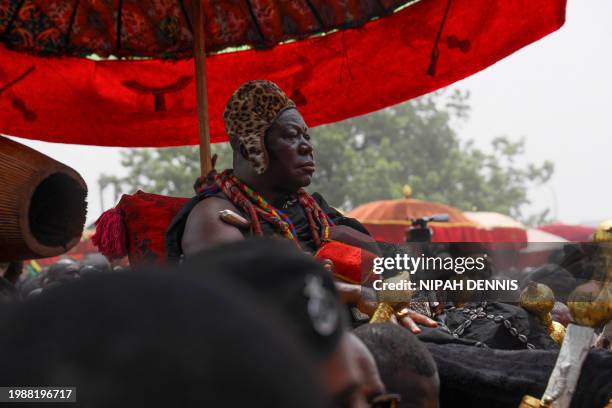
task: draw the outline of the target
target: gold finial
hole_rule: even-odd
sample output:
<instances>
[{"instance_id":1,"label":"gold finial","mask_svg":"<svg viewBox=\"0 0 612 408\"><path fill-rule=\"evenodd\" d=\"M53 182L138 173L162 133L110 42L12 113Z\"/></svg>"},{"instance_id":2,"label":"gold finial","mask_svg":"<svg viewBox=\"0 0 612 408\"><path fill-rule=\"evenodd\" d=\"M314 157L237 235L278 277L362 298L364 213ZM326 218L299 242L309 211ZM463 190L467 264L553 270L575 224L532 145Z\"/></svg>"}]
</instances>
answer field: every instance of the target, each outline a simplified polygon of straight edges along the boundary
<instances>
[{"instance_id":1,"label":"gold finial","mask_svg":"<svg viewBox=\"0 0 612 408\"><path fill-rule=\"evenodd\" d=\"M554 294L548 286L532 281L528 285L522 292L520 296L520 304L524 309L538 317L545 326L550 337L556 342L561 344L565 335L565 329L563 325L552 320L551 312L554 306L555 302Z\"/></svg>"},{"instance_id":2,"label":"gold finial","mask_svg":"<svg viewBox=\"0 0 612 408\"><path fill-rule=\"evenodd\" d=\"M409 184L405 184L403 187L402 191L404 196L404 198L408 199L412 197L412 192L413 192L411 187Z\"/></svg>"},{"instance_id":3,"label":"gold finial","mask_svg":"<svg viewBox=\"0 0 612 408\"><path fill-rule=\"evenodd\" d=\"M408 306L412 297L413 291L406 287L410 281L410 275L407 271L403 271L392 277L384 279L383 283L388 286L393 286L390 288L384 288L381 290L377 290L378 305L369 322L372 323L381 323L389 321L393 315L400 311Z\"/></svg>"},{"instance_id":4,"label":"gold finial","mask_svg":"<svg viewBox=\"0 0 612 408\"><path fill-rule=\"evenodd\" d=\"M597 243L604 242L608 242L612 243L612 219L603 222L597 227L593 234L593 241Z\"/></svg>"},{"instance_id":5,"label":"gold finial","mask_svg":"<svg viewBox=\"0 0 612 408\"><path fill-rule=\"evenodd\" d=\"M580 325L596 328L606 323L612 319L612 296L609 285L604 284L602 289L598 282L590 281L579 286L570 294L567 304L576 323Z\"/></svg>"}]
</instances>

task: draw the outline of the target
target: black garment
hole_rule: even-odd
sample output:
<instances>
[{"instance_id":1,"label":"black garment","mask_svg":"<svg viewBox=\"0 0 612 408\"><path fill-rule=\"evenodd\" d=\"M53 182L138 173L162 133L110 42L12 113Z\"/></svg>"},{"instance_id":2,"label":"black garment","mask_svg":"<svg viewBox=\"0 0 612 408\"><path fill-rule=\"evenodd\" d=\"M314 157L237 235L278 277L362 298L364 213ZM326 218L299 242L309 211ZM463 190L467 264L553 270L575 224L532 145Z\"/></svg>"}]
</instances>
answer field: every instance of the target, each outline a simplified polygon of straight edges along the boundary
<instances>
[{"instance_id":1,"label":"black garment","mask_svg":"<svg viewBox=\"0 0 612 408\"><path fill-rule=\"evenodd\" d=\"M217 197L230 201L226 195L217 188L204 190L191 199L179 212L172 221L166 233L166 253L170 262L177 262L183 253L181 245L183 235L187 219L189 214L198 203L203 200L210 197ZM293 223L302 249L310 252L314 252L318 249L313 240L307 218L296 197L294 198L289 198L279 210L286 214ZM345 217L327 203L319 193L313 193L312 196L321 208L330 218L335 225L345 225L365 234L370 235L365 227L355 219ZM274 226L264 220L260 220L262 231L264 236L270 236L279 235ZM246 238L253 235L251 231L242 231ZM248 214L241 214L247 218Z\"/></svg>"},{"instance_id":2,"label":"black garment","mask_svg":"<svg viewBox=\"0 0 612 408\"><path fill-rule=\"evenodd\" d=\"M527 348L538 350L558 350L559 346L551 339L545 328L537 318L520 307L509 304L497 302L468 303L463 307L448 306L442 315L438 317L439 327L434 329L424 328L418 336L421 341L442 344L452 343L497 349L512 350L523 350Z\"/></svg>"},{"instance_id":3,"label":"black garment","mask_svg":"<svg viewBox=\"0 0 612 408\"><path fill-rule=\"evenodd\" d=\"M436 361L440 378L440 407L500 408L517 407L523 396L527 394L537 398L541 398L557 358L559 351L529 350L517 350L513 351L485 349L456 344L446 344L424 343ZM604 407L612 396L612 353L602 350L592 349L589 353L584 363L574 396L571 404L572 408L591 408Z\"/></svg>"}]
</instances>

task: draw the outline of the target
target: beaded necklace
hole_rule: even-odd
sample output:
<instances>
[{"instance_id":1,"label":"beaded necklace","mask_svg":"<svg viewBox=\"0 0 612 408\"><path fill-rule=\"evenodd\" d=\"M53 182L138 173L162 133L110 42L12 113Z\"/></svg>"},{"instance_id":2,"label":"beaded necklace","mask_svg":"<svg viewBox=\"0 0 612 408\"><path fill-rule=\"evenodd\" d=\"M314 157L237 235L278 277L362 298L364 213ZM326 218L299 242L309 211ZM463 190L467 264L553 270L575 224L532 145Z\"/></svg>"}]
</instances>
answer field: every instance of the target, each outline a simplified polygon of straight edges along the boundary
<instances>
[{"instance_id":1,"label":"beaded necklace","mask_svg":"<svg viewBox=\"0 0 612 408\"><path fill-rule=\"evenodd\" d=\"M297 233L294 224L285 213L269 204L264 198L233 175L230 169L216 175L215 183L233 204L245 211L250 217L253 231L257 236L262 236L260 218L272 224L280 233L284 237L298 243ZM323 211L313 197L303 189L299 189L297 193L299 203L306 215L314 243L318 247L329 238L329 228L334 225L330 218ZM319 235L319 226L321 226L323 237Z\"/></svg>"}]
</instances>

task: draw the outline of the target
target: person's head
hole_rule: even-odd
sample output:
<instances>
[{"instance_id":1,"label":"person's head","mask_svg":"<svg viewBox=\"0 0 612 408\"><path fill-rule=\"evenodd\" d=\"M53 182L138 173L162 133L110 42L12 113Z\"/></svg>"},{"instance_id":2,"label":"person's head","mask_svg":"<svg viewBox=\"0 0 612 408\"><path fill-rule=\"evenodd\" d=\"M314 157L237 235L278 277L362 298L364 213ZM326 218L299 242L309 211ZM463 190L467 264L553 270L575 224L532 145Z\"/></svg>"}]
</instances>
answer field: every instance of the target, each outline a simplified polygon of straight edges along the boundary
<instances>
[{"instance_id":1,"label":"person's head","mask_svg":"<svg viewBox=\"0 0 612 408\"><path fill-rule=\"evenodd\" d=\"M355 335L361 339L371 352L376 362L382 379L388 391L397 393L401 395L400 408L437 408L439 400L439 380L435 363L430 353L414 334L408 330L395 324L386 323L384 324L368 324L361 326L354 330Z\"/></svg>"},{"instance_id":2,"label":"person's head","mask_svg":"<svg viewBox=\"0 0 612 408\"><path fill-rule=\"evenodd\" d=\"M553 292L556 300L564 303L567 301L568 297L577 285L576 280L571 273L555 264L546 264L531 273L524 283L525 288L528 283L532 281L544 284L550 288Z\"/></svg>"},{"instance_id":3,"label":"person's head","mask_svg":"<svg viewBox=\"0 0 612 408\"><path fill-rule=\"evenodd\" d=\"M50 266L47 270L42 273L41 280L42 278L41 285L44 290L52 288L72 281L76 279L80 278L79 269L80 271L80 264L70 258L66 258L61 260Z\"/></svg>"},{"instance_id":4,"label":"person's head","mask_svg":"<svg viewBox=\"0 0 612 408\"><path fill-rule=\"evenodd\" d=\"M276 84L269 81L258 80L245 83L236 90L227 103L224 113L225 128L230 138L230 143L234 152L234 172L247 183L265 184L281 191L294 192L300 188L309 185L315 169L314 156L307 125L295 105Z\"/></svg>"},{"instance_id":5,"label":"person's head","mask_svg":"<svg viewBox=\"0 0 612 408\"><path fill-rule=\"evenodd\" d=\"M317 381L316 367L304 356L303 351L262 303L237 283L209 276L205 280L168 270L162 273L136 272L128 274L111 272L73 281L11 307L0 321L0 350L7 350L0 366L0 384L17 386L44 384L72 385L77 387L79 406L101 407L158 406L245 407L258 403L269 408L328 406Z\"/></svg>"},{"instance_id":6,"label":"person's head","mask_svg":"<svg viewBox=\"0 0 612 408\"><path fill-rule=\"evenodd\" d=\"M358 366L360 378L360 386L361 392L366 398L371 408L395 408L401 397L397 394L390 394L386 392L386 388L382 380L375 360L372 354L366 346L352 331L345 336L344 342L349 349L349 353Z\"/></svg>"},{"instance_id":7,"label":"person's head","mask_svg":"<svg viewBox=\"0 0 612 408\"><path fill-rule=\"evenodd\" d=\"M81 275L86 275L90 273L107 273L111 271L111 265L107 258L103 255L98 253L93 253L85 256L81 263L82 264L81 271Z\"/></svg>"},{"instance_id":8,"label":"person's head","mask_svg":"<svg viewBox=\"0 0 612 408\"><path fill-rule=\"evenodd\" d=\"M299 251L293 243L285 240L261 239L252 239L218 246L186 260L183 267L197 272L204 280L219 274L233 279L247 287L273 310L277 311L285 321L286 331L294 336L296 342L303 345L304 353L310 355L319 368L323 387L334 402L334 406L356 408L367 406L359 365L351 350L344 310L337 296L332 276L319 262Z\"/></svg>"}]
</instances>

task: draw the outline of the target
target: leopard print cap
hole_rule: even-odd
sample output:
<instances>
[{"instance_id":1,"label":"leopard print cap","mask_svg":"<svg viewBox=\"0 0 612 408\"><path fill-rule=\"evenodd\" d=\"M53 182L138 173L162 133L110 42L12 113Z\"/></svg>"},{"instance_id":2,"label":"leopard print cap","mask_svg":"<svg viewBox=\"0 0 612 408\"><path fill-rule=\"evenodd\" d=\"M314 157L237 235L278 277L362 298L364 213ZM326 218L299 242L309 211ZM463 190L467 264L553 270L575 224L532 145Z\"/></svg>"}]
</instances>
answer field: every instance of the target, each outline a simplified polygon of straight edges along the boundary
<instances>
[{"instance_id":1,"label":"leopard print cap","mask_svg":"<svg viewBox=\"0 0 612 408\"><path fill-rule=\"evenodd\" d=\"M265 132L273 123L280 113L287 109L296 107L295 103L273 82L266 80L253 80L245 83L238 88L229 99L224 111L224 121L226 131L231 139L236 140L247 149L249 159L257 174L264 173L268 165L268 154L265 147L264 140Z\"/></svg>"}]
</instances>

